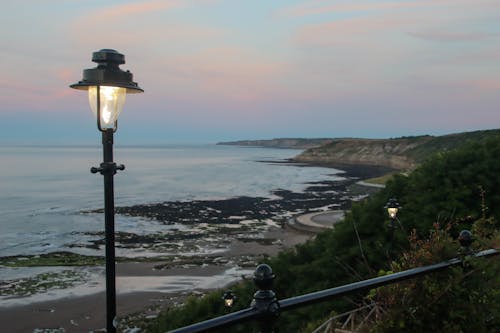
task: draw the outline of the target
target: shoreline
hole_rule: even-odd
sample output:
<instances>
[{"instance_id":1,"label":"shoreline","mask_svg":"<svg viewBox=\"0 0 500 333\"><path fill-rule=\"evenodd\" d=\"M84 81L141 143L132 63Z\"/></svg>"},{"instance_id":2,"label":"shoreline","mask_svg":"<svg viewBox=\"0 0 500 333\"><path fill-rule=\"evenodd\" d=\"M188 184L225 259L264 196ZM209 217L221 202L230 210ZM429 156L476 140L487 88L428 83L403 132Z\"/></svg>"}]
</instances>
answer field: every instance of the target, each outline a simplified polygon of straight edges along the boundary
<instances>
[{"instance_id":1,"label":"shoreline","mask_svg":"<svg viewBox=\"0 0 500 333\"><path fill-rule=\"evenodd\" d=\"M120 321L120 329L125 329L126 322L138 316L144 318L152 318L163 308L169 305L179 304L191 295L201 295L209 291L219 289L240 279L242 276L234 276L222 281L225 272L233 268L233 257L258 254L265 255L275 255L282 250L304 242L313 236L287 228L273 228L268 236L282 239L281 244L265 245L254 242L247 243L235 240L228 251L223 253L223 257L228 260L225 264L188 267L171 267L159 270L154 268L161 262L133 263L117 263L117 315ZM53 333L64 332L93 332L101 331L105 325L105 291L76 297L69 297L9 307L0 307L0 320L3 330L12 333L32 332L37 329L51 329ZM138 289L137 283L146 284L148 290L127 290L127 285ZM241 269L247 275L252 275L254 267ZM161 285L170 287L170 292L164 288L154 289Z\"/></svg>"},{"instance_id":2,"label":"shoreline","mask_svg":"<svg viewBox=\"0 0 500 333\"><path fill-rule=\"evenodd\" d=\"M346 175L352 178L368 179L382 176L391 172L398 171L398 169L391 168L386 166L368 165L362 164L351 164L328 162L330 163L325 162L313 161L309 162L303 161L298 161L293 158L286 161L290 163L298 165L302 165L305 167L320 167L331 168L344 171Z\"/></svg>"},{"instance_id":3,"label":"shoreline","mask_svg":"<svg viewBox=\"0 0 500 333\"><path fill-rule=\"evenodd\" d=\"M117 267L117 314L121 321L137 313L144 317L153 316L164 306L180 302L192 292L197 295L221 287L220 281L226 271L238 267L243 272L251 273L261 258L275 255L281 251L313 238L314 234L297 231L285 224L289 218L300 213L325 211L331 209L348 209L351 202L370 194L369 188L353 191L348 188L364 177L382 173L381 168L357 166L341 169L337 165L336 170L342 170L342 180L328 180L310 183L302 193L279 189L270 192L276 199L243 197L230 199L183 202L167 202L156 204L118 207L117 213L148 218L167 225L172 221L184 221L195 218L189 225L196 226L193 233L174 232L172 238L132 235L117 235L117 247L162 246L165 242L168 246L177 241L191 249L201 243L209 248L221 248L221 252L206 254L191 261L175 261L176 255L157 262L118 262ZM25 332L37 329L64 328L65 332L88 332L102 329L104 325L104 291L89 295L64 298L11 307L0 307L0 320L8 332ZM102 246L102 241L96 241L91 247ZM239 271L233 271L227 274L239 277ZM224 285L236 281L230 277ZM208 225L206 229L199 229L200 224ZM125 286L120 291L120 280ZM258 223L246 225L250 220ZM167 253L172 249L167 247Z\"/></svg>"}]
</instances>

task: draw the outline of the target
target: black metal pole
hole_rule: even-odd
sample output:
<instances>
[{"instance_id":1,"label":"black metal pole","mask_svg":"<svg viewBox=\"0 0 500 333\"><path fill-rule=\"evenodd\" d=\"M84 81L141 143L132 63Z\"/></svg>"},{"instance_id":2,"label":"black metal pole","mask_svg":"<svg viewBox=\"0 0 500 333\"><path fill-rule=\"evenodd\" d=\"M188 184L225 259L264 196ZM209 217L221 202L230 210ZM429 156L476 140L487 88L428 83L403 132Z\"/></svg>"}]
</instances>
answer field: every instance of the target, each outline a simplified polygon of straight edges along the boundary
<instances>
[{"instance_id":1,"label":"black metal pole","mask_svg":"<svg viewBox=\"0 0 500 333\"><path fill-rule=\"evenodd\" d=\"M105 253L106 287L106 331L109 333L116 333L115 321L116 317L116 292L115 251L115 230L114 226L115 222L114 215L115 215L114 200L114 183L113 178L117 170L125 170L123 165L116 165L113 161L113 134L114 130L111 128L102 130L103 160L99 168L91 168L92 173L100 172L104 177L104 203L105 225Z\"/></svg>"},{"instance_id":2,"label":"black metal pole","mask_svg":"<svg viewBox=\"0 0 500 333\"><path fill-rule=\"evenodd\" d=\"M388 254L389 261L392 262L393 258L393 249L394 241L395 227L394 218L391 217L390 220L390 226L389 224L390 232L390 240Z\"/></svg>"},{"instance_id":3,"label":"black metal pole","mask_svg":"<svg viewBox=\"0 0 500 333\"><path fill-rule=\"evenodd\" d=\"M103 156L103 164L108 165L107 172L103 172L104 180L105 222L105 246L106 268L106 304L107 312L106 323L107 333L116 332L116 328L114 323L116 315L116 300L115 271L115 242L114 219L114 186L113 177L116 171L113 161L113 129L107 129L102 132Z\"/></svg>"}]
</instances>

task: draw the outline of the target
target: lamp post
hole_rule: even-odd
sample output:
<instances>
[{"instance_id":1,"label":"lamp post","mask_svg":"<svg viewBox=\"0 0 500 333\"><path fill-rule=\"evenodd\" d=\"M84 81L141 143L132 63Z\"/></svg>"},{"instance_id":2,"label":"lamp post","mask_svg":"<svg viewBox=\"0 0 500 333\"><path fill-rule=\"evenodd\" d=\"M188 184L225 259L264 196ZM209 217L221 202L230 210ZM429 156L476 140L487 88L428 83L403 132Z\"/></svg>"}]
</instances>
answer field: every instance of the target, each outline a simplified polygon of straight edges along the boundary
<instances>
[{"instance_id":1,"label":"lamp post","mask_svg":"<svg viewBox=\"0 0 500 333\"><path fill-rule=\"evenodd\" d=\"M391 219L392 220L397 218L397 214L399 210L400 206L396 199L394 198L390 198L387 203L385 207L387 210L388 214Z\"/></svg>"},{"instance_id":2,"label":"lamp post","mask_svg":"<svg viewBox=\"0 0 500 333\"><path fill-rule=\"evenodd\" d=\"M103 161L98 168L94 167L90 168L92 173L101 173L104 178L104 201L105 223L105 256L106 278L106 329L107 333L116 332L116 300L115 271L114 204L114 188L113 177L117 170L124 170L124 165L118 165L113 162L113 135L117 128L117 120L125 102L126 94L144 92L133 80L133 75L128 71L121 70L118 66L125 63L124 55L110 49L103 49L92 54L92 61L97 63L98 67L83 70L83 79L69 87L80 90L87 90L90 106L97 119L97 127L102 133Z\"/></svg>"},{"instance_id":3,"label":"lamp post","mask_svg":"<svg viewBox=\"0 0 500 333\"><path fill-rule=\"evenodd\" d=\"M266 264L260 264L256 269L254 273L253 280L258 290L254 293L253 300L251 305L260 312L260 323L261 333L274 333L274 324L280 312L280 305L273 290L272 291L275 275L271 267Z\"/></svg>"},{"instance_id":4,"label":"lamp post","mask_svg":"<svg viewBox=\"0 0 500 333\"><path fill-rule=\"evenodd\" d=\"M390 225L389 223L390 233L390 243L387 255L390 260L392 260L393 254L394 233L396 227L395 222L396 220L399 224L402 230L403 230L403 228L397 217L397 215L401 207L398 202L395 198L390 198L384 207L386 209L390 219Z\"/></svg>"},{"instance_id":5,"label":"lamp post","mask_svg":"<svg viewBox=\"0 0 500 333\"><path fill-rule=\"evenodd\" d=\"M474 239L473 238L472 233L468 230L462 230L459 234L458 239L461 246L464 251L464 253L468 255L473 253L470 248L470 247Z\"/></svg>"}]
</instances>

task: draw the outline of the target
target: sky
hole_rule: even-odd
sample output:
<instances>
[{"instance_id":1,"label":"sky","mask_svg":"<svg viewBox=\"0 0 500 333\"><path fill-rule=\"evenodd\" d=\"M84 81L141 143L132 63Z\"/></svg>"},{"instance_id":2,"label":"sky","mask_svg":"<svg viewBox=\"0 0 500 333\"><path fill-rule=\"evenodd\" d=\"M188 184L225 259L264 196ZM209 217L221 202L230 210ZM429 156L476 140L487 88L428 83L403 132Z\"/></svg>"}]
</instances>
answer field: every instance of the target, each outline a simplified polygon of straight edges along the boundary
<instances>
[{"instance_id":1,"label":"sky","mask_svg":"<svg viewBox=\"0 0 500 333\"><path fill-rule=\"evenodd\" d=\"M87 0L3 0L0 15L0 144L92 144L101 140L85 94L68 86L82 79L82 69L96 67L91 61L92 52L108 47L124 54L126 62L121 68L130 71L145 93L129 95L119 121L115 142L134 144L200 143L244 139L265 139L279 137L356 137L379 138L429 134L434 135L500 127L500 0L330 0L149 0L145 1Z\"/></svg>"}]
</instances>

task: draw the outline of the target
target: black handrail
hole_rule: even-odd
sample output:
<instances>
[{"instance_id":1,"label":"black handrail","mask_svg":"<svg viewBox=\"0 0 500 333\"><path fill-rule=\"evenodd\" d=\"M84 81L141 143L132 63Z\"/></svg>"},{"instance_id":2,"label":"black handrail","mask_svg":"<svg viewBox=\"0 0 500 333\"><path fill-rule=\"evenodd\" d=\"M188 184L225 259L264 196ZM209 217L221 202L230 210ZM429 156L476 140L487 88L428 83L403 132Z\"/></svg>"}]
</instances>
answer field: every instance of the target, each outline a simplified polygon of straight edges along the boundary
<instances>
[{"instance_id":1,"label":"black handrail","mask_svg":"<svg viewBox=\"0 0 500 333\"><path fill-rule=\"evenodd\" d=\"M411 269L387 275L361 281L337 287L290 298L280 301L281 312L310 304L326 300L330 298L342 296L346 294L373 288L405 280L422 275L442 270L451 266L462 263L462 259L457 258L431 265ZM484 257L499 254L499 250L494 249L482 251L474 255L476 257Z\"/></svg>"},{"instance_id":2,"label":"black handrail","mask_svg":"<svg viewBox=\"0 0 500 333\"><path fill-rule=\"evenodd\" d=\"M341 296L351 293L394 283L445 269L451 266L462 264L463 260L460 258L455 258L446 261L431 265L411 269L400 272L365 280L345 285L298 296L278 301L275 298L269 297L267 307L255 303L259 295L263 293L271 292L274 297L274 293L270 291L271 285L268 284L263 287L262 281L258 276L254 275L254 280L259 288L254 297L254 301L249 308L236 312L187 326L170 331L170 333L193 333L206 332L213 329L225 327L255 319L266 318L266 320L271 327L263 328L264 331L272 332L272 318L277 317L278 313ZM471 255L471 257L488 257L500 254L500 251L496 249L489 249ZM262 271L262 266L268 266L264 268L271 271L267 275L268 278L267 283L275 278L269 266L265 265L259 265L256 271Z\"/></svg>"},{"instance_id":3,"label":"black handrail","mask_svg":"<svg viewBox=\"0 0 500 333\"><path fill-rule=\"evenodd\" d=\"M249 321L256 318L259 314L259 310L254 307L250 307L242 310L218 317L177 329L173 331L168 331L171 333L178 333L183 332L187 333L196 332L203 332L208 331L212 329L225 327L231 325L235 323L240 323L244 322Z\"/></svg>"}]
</instances>

